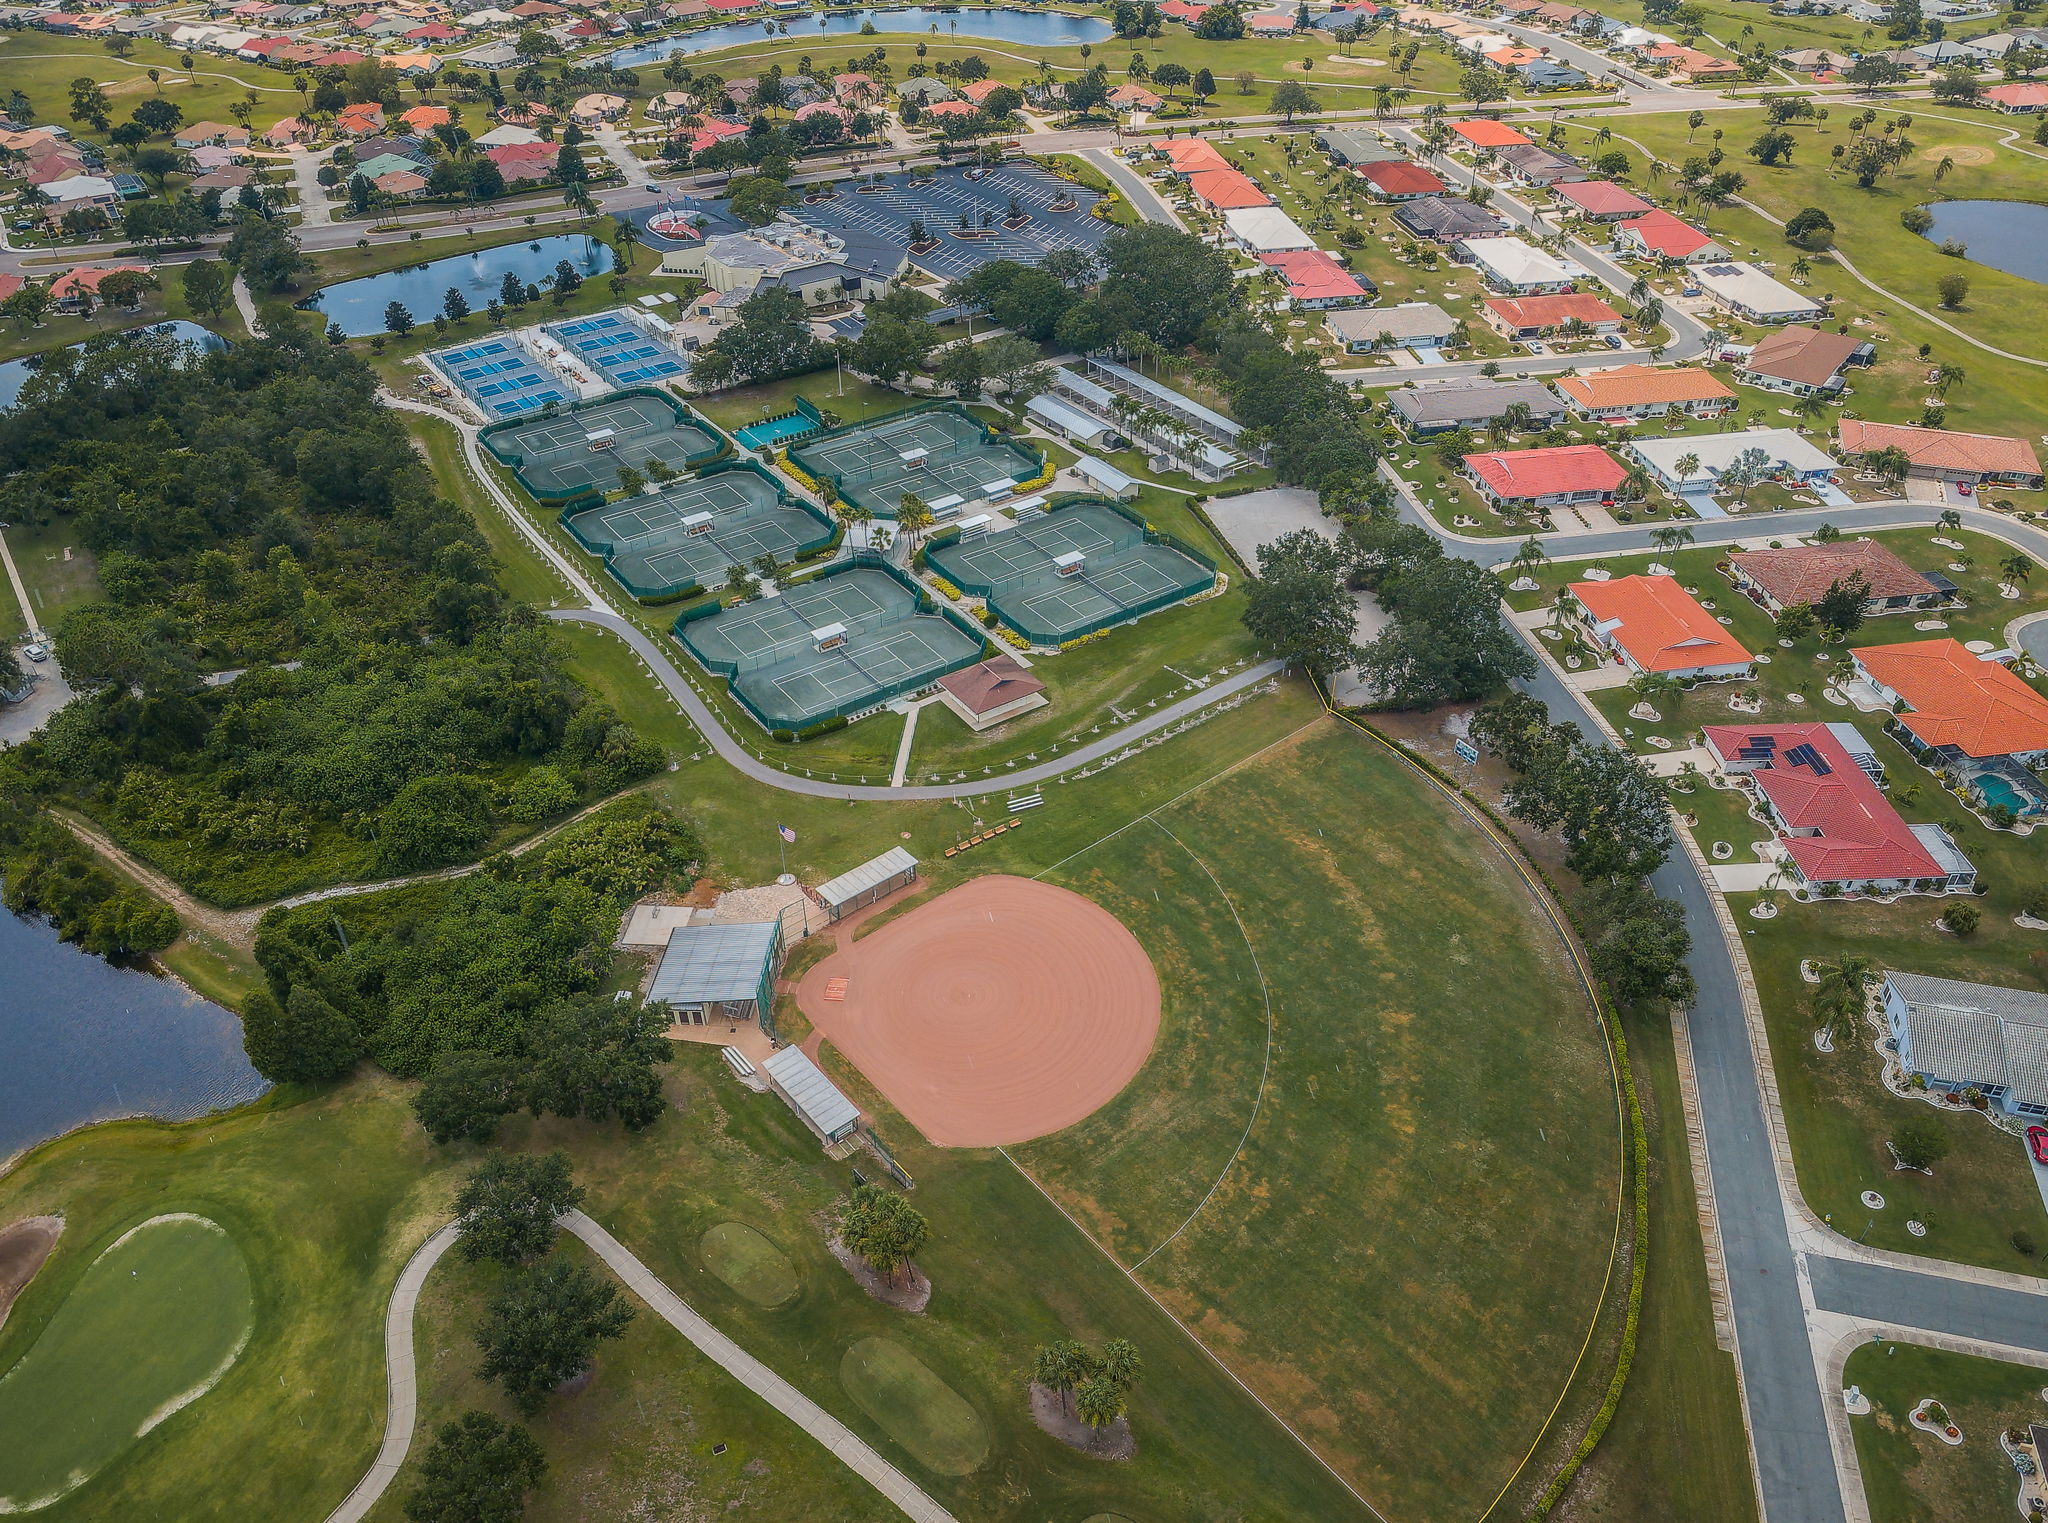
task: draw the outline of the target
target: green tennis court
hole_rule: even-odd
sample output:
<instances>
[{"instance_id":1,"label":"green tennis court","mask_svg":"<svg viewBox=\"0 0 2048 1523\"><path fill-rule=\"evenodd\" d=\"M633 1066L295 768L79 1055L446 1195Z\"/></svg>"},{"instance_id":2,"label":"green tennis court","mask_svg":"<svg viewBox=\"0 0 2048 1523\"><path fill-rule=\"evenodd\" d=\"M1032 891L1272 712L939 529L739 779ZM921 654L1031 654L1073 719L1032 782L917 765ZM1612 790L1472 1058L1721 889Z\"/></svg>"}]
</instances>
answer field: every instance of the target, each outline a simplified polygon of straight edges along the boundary
<instances>
[{"instance_id":1,"label":"green tennis court","mask_svg":"<svg viewBox=\"0 0 2048 1523\"><path fill-rule=\"evenodd\" d=\"M1214 584L1215 565L1175 545L1108 504L1083 500L1065 504L994 532L974 534L930 549L927 559L940 574L969 593L983 597L998 617L1037 644L1055 645L1174 604Z\"/></svg>"},{"instance_id":2,"label":"green tennis court","mask_svg":"<svg viewBox=\"0 0 2048 1523\"><path fill-rule=\"evenodd\" d=\"M1033 450L996 436L964 410L944 406L914 409L822 434L789 450L790 458L823 486L881 518L894 518L903 495L915 494L929 506L954 506L1009 495L1017 483L1038 474L1042 463Z\"/></svg>"},{"instance_id":3,"label":"green tennis court","mask_svg":"<svg viewBox=\"0 0 2048 1523\"><path fill-rule=\"evenodd\" d=\"M784 563L831 543L836 529L824 511L787 493L760 467L749 462L720 468L662 491L564 514L563 525L584 548L604 557L607 571L635 597L661 597L695 586L712 589L724 586L728 567L753 564L763 554Z\"/></svg>"},{"instance_id":4,"label":"green tennis court","mask_svg":"<svg viewBox=\"0 0 2048 1523\"><path fill-rule=\"evenodd\" d=\"M983 639L934 609L928 597L871 557L859 556L851 569L835 571L776 596L677 621L675 632L686 649L710 672L725 677L737 700L770 730L799 730L832 718L850 717L924 686L981 656Z\"/></svg>"},{"instance_id":5,"label":"green tennis court","mask_svg":"<svg viewBox=\"0 0 2048 1523\"><path fill-rule=\"evenodd\" d=\"M627 391L545 415L493 425L482 430L480 440L496 459L513 470L522 485L539 500L558 500L618 489L621 466L646 474L650 463L659 460L678 474L715 457L726 447L718 432L675 399L653 390Z\"/></svg>"}]
</instances>

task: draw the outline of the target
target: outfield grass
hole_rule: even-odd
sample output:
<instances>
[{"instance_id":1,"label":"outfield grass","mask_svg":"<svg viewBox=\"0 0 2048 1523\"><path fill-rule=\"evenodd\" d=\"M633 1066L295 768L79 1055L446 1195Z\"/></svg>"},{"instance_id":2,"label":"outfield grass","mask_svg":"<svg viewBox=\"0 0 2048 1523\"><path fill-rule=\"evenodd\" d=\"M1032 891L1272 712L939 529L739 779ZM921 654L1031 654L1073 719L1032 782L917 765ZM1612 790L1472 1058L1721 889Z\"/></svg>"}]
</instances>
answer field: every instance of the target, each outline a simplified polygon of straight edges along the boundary
<instances>
[{"instance_id":1,"label":"outfield grass","mask_svg":"<svg viewBox=\"0 0 2048 1523\"><path fill-rule=\"evenodd\" d=\"M0 1453L0 1508L29 1511L85 1483L160 1423L189 1421L176 1408L197 1398L235 1361L250 1333L252 1306L249 1266L228 1234L204 1219L183 1215L151 1218L91 1262L33 1345L0 1380L0 1429L9 1435Z\"/></svg>"},{"instance_id":2,"label":"outfield grass","mask_svg":"<svg viewBox=\"0 0 2048 1523\"><path fill-rule=\"evenodd\" d=\"M1848 1359L1843 1382L1859 1386L1872 1401L1872 1414L1850 1419L1872 1523L1965 1523L2014 1516L2021 1483L2000 1447L1999 1434L2006 1428L2048 1421L2048 1406L2041 1397L2048 1370L1890 1342L1858 1348ZM1910 1426L1909 1414L1927 1397L1941 1401L1965 1437L1955 1448ZM2029 1492L2043 1495L2042 1481L2037 1477Z\"/></svg>"},{"instance_id":3,"label":"outfield grass","mask_svg":"<svg viewBox=\"0 0 2048 1523\"><path fill-rule=\"evenodd\" d=\"M1389 1516L1476 1517L1493 1501L1559 1396L1600 1298L1614 1236L1618 1161L1617 1110L1604 1044L1561 946L1505 860L1370 739L1331 724L1310 731L1059 867L1050 877L1097 898L1134 929L1158 965L1167 1002L1160 1040L1150 1064L1110 1108L1059 1136L1013 1150L1125 1262Z\"/></svg>"}]
</instances>

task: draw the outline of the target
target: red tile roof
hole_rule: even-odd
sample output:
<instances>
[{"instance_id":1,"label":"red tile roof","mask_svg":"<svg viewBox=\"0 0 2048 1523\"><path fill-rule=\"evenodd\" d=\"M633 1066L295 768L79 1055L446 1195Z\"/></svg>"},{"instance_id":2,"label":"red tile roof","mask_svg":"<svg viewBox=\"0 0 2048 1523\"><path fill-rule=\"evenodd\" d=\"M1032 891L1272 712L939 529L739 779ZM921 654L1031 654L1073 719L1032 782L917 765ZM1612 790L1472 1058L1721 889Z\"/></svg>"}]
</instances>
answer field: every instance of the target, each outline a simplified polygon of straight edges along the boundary
<instances>
[{"instance_id":1,"label":"red tile roof","mask_svg":"<svg viewBox=\"0 0 2048 1523\"><path fill-rule=\"evenodd\" d=\"M1489 298L1485 307L1516 328L1559 326L1575 318L1592 325L1620 322L1622 316L1598 296L1582 293L1562 293L1516 298Z\"/></svg>"},{"instance_id":2,"label":"red tile roof","mask_svg":"<svg viewBox=\"0 0 2048 1523\"><path fill-rule=\"evenodd\" d=\"M2048 85L2033 83L2008 83L1984 89L1981 94L1984 99L2016 109L2048 106Z\"/></svg>"},{"instance_id":3,"label":"red tile roof","mask_svg":"<svg viewBox=\"0 0 2048 1523\"><path fill-rule=\"evenodd\" d=\"M1670 576L1631 575L1602 582L1573 582L1569 589L1593 619L1603 624L1612 623L1611 637L1644 671L1676 672L1749 663L1754 656Z\"/></svg>"},{"instance_id":4,"label":"red tile roof","mask_svg":"<svg viewBox=\"0 0 2048 1523\"><path fill-rule=\"evenodd\" d=\"M1356 173L1385 196L1437 194L1448 189L1444 181L1422 165L1403 160L1388 160L1361 166Z\"/></svg>"},{"instance_id":5,"label":"red tile roof","mask_svg":"<svg viewBox=\"0 0 2048 1523\"><path fill-rule=\"evenodd\" d=\"M1945 877L1943 870L1874 782L1853 759L1824 722L1800 725L1704 727L1707 745L1725 759L1756 739L1767 737L1776 742L1773 761L1749 775L1789 830L1818 832L1780 837L1779 842L1810 882L1842 882ZM1824 773L1806 761L1788 763L1788 754L1800 746L1810 747L1828 769Z\"/></svg>"},{"instance_id":6,"label":"red tile roof","mask_svg":"<svg viewBox=\"0 0 2048 1523\"><path fill-rule=\"evenodd\" d=\"M1714 242L1709 235L1662 209L1654 209L1622 222L1618 225L1633 234L1653 253L1670 258L1685 258Z\"/></svg>"},{"instance_id":7,"label":"red tile roof","mask_svg":"<svg viewBox=\"0 0 2048 1523\"><path fill-rule=\"evenodd\" d=\"M1598 491L1610 494L1627 474L1626 469L1598 445L1579 445L1512 451L1465 455L1464 465L1503 499L1528 499L1568 492Z\"/></svg>"},{"instance_id":8,"label":"red tile roof","mask_svg":"<svg viewBox=\"0 0 2048 1523\"><path fill-rule=\"evenodd\" d=\"M1579 182L1563 182L1550 187L1557 196L1574 204L1589 215L1609 216L1621 213L1643 213L1653 209L1650 203L1624 188L1609 181L1587 180Z\"/></svg>"},{"instance_id":9,"label":"red tile roof","mask_svg":"<svg viewBox=\"0 0 2048 1523\"><path fill-rule=\"evenodd\" d=\"M1965 755L1980 758L2048 750L2048 700L1999 663L1983 660L1952 638L1855 649L1851 654L1868 675L1903 698L1911 711L1897 716L1899 722L1930 746L1957 746Z\"/></svg>"},{"instance_id":10,"label":"red tile roof","mask_svg":"<svg viewBox=\"0 0 2048 1523\"><path fill-rule=\"evenodd\" d=\"M1224 210L1269 205L1271 200L1253 181L1235 170L1224 169L1199 172L1189 175L1190 187L1197 199L1218 210Z\"/></svg>"},{"instance_id":11,"label":"red tile roof","mask_svg":"<svg viewBox=\"0 0 2048 1523\"><path fill-rule=\"evenodd\" d=\"M1258 256L1260 262L1279 270L1288 282L1287 296L1294 301L1328 300L1342 298L1363 298L1367 294L1363 286L1327 252L1317 249L1262 254Z\"/></svg>"},{"instance_id":12,"label":"red tile roof","mask_svg":"<svg viewBox=\"0 0 2048 1523\"><path fill-rule=\"evenodd\" d=\"M1165 155L1173 171L1182 174L1227 170L1231 168L1230 163L1213 143L1197 138L1155 140L1151 146Z\"/></svg>"},{"instance_id":13,"label":"red tile roof","mask_svg":"<svg viewBox=\"0 0 2048 1523\"><path fill-rule=\"evenodd\" d=\"M1205 4L1193 3L1193 0L1164 0L1157 8L1162 15L1181 21L1191 26L1198 21L1208 8Z\"/></svg>"},{"instance_id":14,"label":"red tile roof","mask_svg":"<svg viewBox=\"0 0 2048 1523\"><path fill-rule=\"evenodd\" d=\"M1872 598L1923 596L1933 590L1933 584L1890 549L1874 540L1858 540L1744 552L1730 556L1731 563L1781 606L1816 603L1835 584L1862 575Z\"/></svg>"},{"instance_id":15,"label":"red tile roof","mask_svg":"<svg viewBox=\"0 0 2048 1523\"><path fill-rule=\"evenodd\" d=\"M1661 404L1676 405L1718 401L1735 402L1735 394L1719 379L1703 369L1683 367L1663 368L1639 365L1626 365L1559 380L1558 389L1587 412L1596 413L1609 409Z\"/></svg>"},{"instance_id":16,"label":"red tile roof","mask_svg":"<svg viewBox=\"0 0 2048 1523\"><path fill-rule=\"evenodd\" d=\"M2033 445L2021 438L1957 432L1844 418L1838 424L1839 449L1846 456L1893 447L1901 448L1915 466L1975 472L1986 475L2038 476L2043 473Z\"/></svg>"},{"instance_id":17,"label":"red tile roof","mask_svg":"<svg viewBox=\"0 0 2048 1523\"><path fill-rule=\"evenodd\" d=\"M1481 118L1451 123L1451 130L1476 147L1502 147L1531 144L1533 140L1521 132L1500 122L1489 119Z\"/></svg>"},{"instance_id":18,"label":"red tile roof","mask_svg":"<svg viewBox=\"0 0 2048 1523\"><path fill-rule=\"evenodd\" d=\"M86 266L78 267L55 278L49 286L49 295L54 299L61 299L86 291L97 293L105 280L116 273L127 272L150 274L148 267L141 265L117 265L104 267Z\"/></svg>"},{"instance_id":19,"label":"red tile roof","mask_svg":"<svg viewBox=\"0 0 2048 1523\"><path fill-rule=\"evenodd\" d=\"M1045 684L1008 655L997 655L985 661L940 678L940 684L974 714L981 715L1045 691Z\"/></svg>"}]
</instances>

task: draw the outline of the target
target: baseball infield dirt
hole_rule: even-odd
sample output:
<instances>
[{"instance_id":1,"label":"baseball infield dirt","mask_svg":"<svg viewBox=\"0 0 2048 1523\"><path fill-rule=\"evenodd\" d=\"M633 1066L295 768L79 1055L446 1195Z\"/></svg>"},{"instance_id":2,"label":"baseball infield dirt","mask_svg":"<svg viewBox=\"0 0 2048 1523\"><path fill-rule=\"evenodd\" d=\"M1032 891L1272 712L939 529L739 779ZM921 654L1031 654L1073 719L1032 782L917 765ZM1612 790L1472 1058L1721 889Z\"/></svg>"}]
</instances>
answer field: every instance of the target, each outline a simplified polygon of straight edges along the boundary
<instances>
[{"instance_id":1,"label":"baseball infield dirt","mask_svg":"<svg viewBox=\"0 0 2048 1523\"><path fill-rule=\"evenodd\" d=\"M1060 1130L1088 1116L1115 1096L1142 1067L1157 1034L1161 1009L1158 980L1145 950L1119 920L1086 897L1034 880L993 874L949 891L824 958L796 986L798 1004L824 1038L835 1044L932 1143L954 1146L992 1146L1022 1142ZM829 982L847 980L841 1000L824 997Z\"/></svg>"}]
</instances>

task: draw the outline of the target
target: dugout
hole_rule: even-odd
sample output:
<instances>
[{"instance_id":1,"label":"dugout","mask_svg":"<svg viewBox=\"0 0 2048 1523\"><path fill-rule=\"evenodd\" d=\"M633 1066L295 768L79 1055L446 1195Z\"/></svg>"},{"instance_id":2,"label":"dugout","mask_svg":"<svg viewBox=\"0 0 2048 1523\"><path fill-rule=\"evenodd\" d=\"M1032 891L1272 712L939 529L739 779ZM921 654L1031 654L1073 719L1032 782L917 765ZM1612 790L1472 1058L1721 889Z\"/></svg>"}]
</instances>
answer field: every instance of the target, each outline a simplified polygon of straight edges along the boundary
<instances>
[{"instance_id":1,"label":"dugout","mask_svg":"<svg viewBox=\"0 0 2048 1523\"><path fill-rule=\"evenodd\" d=\"M834 922L916 881L918 875L918 860L898 846L810 891Z\"/></svg>"},{"instance_id":2,"label":"dugout","mask_svg":"<svg viewBox=\"0 0 2048 1523\"><path fill-rule=\"evenodd\" d=\"M860 1111L799 1048L792 1046L777 1051L760 1066L772 1089L793 1109L801 1120L827 1145L846 1138L860 1123Z\"/></svg>"},{"instance_id":3,"label":"dugout","mask_svg":"<svg viewBox=\"0 0 2048 1523\"><path fill-rule=\"evenodd\" d=\"M780 920L760 922L680 926L672 930L646 996L669 1005L676 1025L692 1026L758 1021L763 1031L773 1038L773 983L783 952Z\"/></svg>"}]
</instances>

